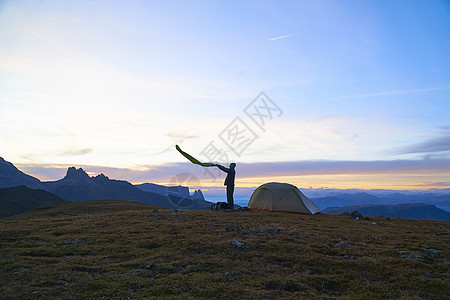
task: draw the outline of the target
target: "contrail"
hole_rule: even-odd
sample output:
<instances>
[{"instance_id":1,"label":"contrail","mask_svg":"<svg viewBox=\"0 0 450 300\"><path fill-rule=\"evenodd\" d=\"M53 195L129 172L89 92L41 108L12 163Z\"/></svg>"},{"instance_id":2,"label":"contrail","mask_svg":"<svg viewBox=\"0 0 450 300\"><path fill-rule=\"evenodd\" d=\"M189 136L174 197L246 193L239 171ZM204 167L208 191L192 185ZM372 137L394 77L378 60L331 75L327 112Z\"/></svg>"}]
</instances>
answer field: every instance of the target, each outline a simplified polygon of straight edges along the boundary
<instances>
[{"instance_id":1,"label":"contrail","mask_svg":"<svg viewBox=\"0 0 450 300\"><path fill-rule=\"evenodd\" d=\"M293 33L291 34L286 35L273 38L268 41L271 41L284 38L295 35L298 33Z\"/></svg>"},{"instance_id":2,"label":"contrail","mask_svg":"<svg viewBox=\"0 0 450 300\"><path fill-rule=\"evenodd\" d=\"M360 98L373 97L382 96L393 95L402 94L415 93L432 91L441 90L445 90L450 89L450 85L446 87L426 88L417 89L403 90L397 90L385 92L372 93L368 94L364 94L349 96L342 96L334 99L347 99Z\"/></svg>"}]
</instances>

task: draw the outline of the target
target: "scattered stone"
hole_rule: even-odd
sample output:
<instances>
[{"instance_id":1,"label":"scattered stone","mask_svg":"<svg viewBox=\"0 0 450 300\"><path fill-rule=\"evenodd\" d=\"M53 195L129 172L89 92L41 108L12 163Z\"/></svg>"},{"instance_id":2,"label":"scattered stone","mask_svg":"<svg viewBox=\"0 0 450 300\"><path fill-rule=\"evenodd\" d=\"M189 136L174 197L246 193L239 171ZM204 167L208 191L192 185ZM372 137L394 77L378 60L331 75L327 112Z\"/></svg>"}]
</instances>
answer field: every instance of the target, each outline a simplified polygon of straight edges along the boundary
<instances>
[{"instance_id":1,"label":"scattered stone","mask_svg":"<svg viewBox=\"0 0 450 300\"><path fill-rule=\"evenodd\" d=\"M350 214L351 216L351 217L357 220L362 219L363 217L358 211L354 211Z\"/></svg>"},{"instance_id":2,"label":"scattered stone","mask_svg":"<svg viewBox=\"0 0 450 300\"><path fill-rule=\"evenodd\" d=\"M423 250L430 254L433 254L441 252L441 250L434 249L430 248L422 248Z\"/></svg>"},{"instance_id":3,"label":"scattered stone","mask_svg":"<svg viewBox=\"0 0 450 300\"><path fill-rule=\"evenodd\" d=\"M334 243L334 247L341 246L351 246L351 244L347 242L343 241L341 241L339 242L335 244Z\"/></svg>"},{"instance_id":4,"label":"scattered stone","mask_svg":"<svg viewBox=\"0 0 450 300\"><path fill-rule=\"evenodd\" d=\"M246 243L242 242L236 240L233 240L232 243L235 247L236 245L236 248L242 248L246 245L244 244Z\"/></svg>"},{"instance_id":5,"label":"scattered stone","mask_svg":"<svg viewBox=\"0 0 450 300\"><path fill-rule=\"evenodd\" d=\"M305 274L309 275L313 273L313 271L307 268L306 268L304 272Z\"/></svg>"}]
</instances>

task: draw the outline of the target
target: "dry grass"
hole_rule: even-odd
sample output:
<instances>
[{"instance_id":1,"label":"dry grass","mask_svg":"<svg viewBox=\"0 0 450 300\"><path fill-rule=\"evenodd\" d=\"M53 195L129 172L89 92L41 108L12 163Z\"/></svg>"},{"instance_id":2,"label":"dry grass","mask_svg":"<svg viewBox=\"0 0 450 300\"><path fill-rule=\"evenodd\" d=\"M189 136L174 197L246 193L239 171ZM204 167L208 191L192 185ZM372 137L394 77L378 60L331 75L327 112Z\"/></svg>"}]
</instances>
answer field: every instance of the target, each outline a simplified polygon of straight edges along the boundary
<instances>
[{"instance_id":1,"label":"dry grass","mask_svg":"<svg viewBox=\"0 0 450 300\"><path fill-rule=\"evenodd\" d=\"M123 201L94 201L70 204L50 209L40 210L0 220L0 298L7 299L75 298L80 299L214 298L346 298L369 299L379 298L432 299L449 299L449 242L450 222L376 218L372 220L354 220L348 216L322 215L311 216L271 213L241 212L182 211L174 212L166 208L153 213L155 208L136 203ZM232 245L233 240L244 242L246 246L239 248ZM439 249L440 253L428 253L424 248Z\"/></svg>"}]
</instances>

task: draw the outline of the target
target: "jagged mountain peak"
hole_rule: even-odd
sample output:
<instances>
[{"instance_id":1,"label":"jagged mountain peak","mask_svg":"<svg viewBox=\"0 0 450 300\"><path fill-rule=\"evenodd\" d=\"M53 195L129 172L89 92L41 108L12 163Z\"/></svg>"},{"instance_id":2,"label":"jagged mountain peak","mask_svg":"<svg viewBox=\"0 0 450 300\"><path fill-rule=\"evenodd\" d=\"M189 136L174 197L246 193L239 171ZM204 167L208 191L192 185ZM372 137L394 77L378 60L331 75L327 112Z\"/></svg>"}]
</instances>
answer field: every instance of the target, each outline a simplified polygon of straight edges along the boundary
<instances>
[{"instance_id":1,"label":"jagged mountain peak","mask_svg":"<svg viewBox=\"0 0 450 300\"><path fill-rule=\"evenodd\" d=\"M73 167L69 167L65 176L64 179L79 180L90 179L90 177L81 167L77 169L78 168Z\"/></svg>"},{"instance_id":2,"label":"jagged mountain peak","mask_svg":"<svg viewBox=\"0 0 450 300\"><path fill-rule=\"evenodd\" d=\"M13 164L7 161L1 157L0 158L0 164L9 165L9 166L13 166Z\"/></svg>"},{"instance_id":3,"label":"jagged mountain peak","mask_svg":"<svg viewBox=\"0 0 450 300\"><path fill-rule=\"evenodd\" d=\"M100 174L96 175L98 176L93 177L94 180L98 182L98 181L105 182L103 181L108 181L110 180L108 176L107 176L102 173Z\"/></svg>"},{"instance_id":4,"label":"jagged mountain peak","mask_svg":"<svg viewBox=\"0 0 450 300\"><path fill-rule=\"evenodd\" d=\"M195 190L192 196L193 200L201 200L205 201L204 195L203 194L201 190L199 189L197 190Z\"/></svg>"}]
</instances>

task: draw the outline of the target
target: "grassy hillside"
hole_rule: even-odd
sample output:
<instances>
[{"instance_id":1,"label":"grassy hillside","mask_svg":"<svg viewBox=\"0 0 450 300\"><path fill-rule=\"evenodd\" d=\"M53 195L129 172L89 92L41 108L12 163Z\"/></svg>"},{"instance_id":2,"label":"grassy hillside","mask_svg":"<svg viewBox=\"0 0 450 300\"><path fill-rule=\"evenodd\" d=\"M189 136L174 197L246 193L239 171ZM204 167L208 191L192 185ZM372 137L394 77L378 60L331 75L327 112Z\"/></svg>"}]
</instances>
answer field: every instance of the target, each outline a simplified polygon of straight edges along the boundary
<instances>
[{"instance_id":1,"label":"grassy hillside","mask_svg":"<svg viewBox=\"0 0 450 300\"><path fill-rule=\"evenodd\" d=\"M317 215L313 216L271 213L241 212L179 211L160 209L126 201L93 201L69 204L49 209L35 211L0 220L0 299L76 298L80 299L209 298L348 298L369 299L380 298L449 299L449 244L450 222L378 218L371 220L355 220L348 216L336 215ZM245 243L243 247L232 245L233 239Z\"/></svg>"},{"instance_id":2,"label":"grassy hillside","mask_svg":"<svg viewBox=\"0 0 450 300\"><path fill-rule=\"evenodd\" d=\"M46 208L68 203L69 201L64 200L58 196L43 190L38 190L32 189L23 185L18 187L4 188L0 189L0 218L2 218L18 214L28 211L40 208Z\"/></svg>"}]
</instances>

